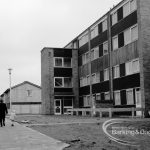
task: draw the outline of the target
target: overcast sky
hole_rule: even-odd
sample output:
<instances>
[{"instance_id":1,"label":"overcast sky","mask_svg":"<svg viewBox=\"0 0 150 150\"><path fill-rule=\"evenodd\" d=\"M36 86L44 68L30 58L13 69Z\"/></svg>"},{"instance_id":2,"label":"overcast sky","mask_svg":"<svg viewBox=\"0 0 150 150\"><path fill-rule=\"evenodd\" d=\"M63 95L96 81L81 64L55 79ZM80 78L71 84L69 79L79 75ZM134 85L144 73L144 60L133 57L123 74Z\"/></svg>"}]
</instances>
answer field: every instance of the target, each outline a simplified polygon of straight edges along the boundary
<instances>
[{"instance_id":1,"label":"overcast sky","mask_svg":"<svg viewBox=\"0 0 150 150\"><path fill-rule=\"evenodd\" d=\"M12 68L12 86L20 83L24 81L29 81L38 85L41 85L41 59L40 52L43 47L63 47L67 44L74 38L108 11L108 10L121 1L122 0L0 0L0 95L9 87L9 81L8 68Z\"/></svg>"}]
</instances>

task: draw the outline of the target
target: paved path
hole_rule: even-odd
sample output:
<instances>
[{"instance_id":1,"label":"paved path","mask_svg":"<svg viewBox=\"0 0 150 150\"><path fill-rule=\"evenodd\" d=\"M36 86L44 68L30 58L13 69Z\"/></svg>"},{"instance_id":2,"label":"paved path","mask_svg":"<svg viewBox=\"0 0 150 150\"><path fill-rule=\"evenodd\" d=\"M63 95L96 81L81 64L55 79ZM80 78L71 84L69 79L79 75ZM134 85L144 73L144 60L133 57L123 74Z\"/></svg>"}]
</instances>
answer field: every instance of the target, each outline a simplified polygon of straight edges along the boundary
<instances>
[{"instance_id":1,"label":"paved path","mask_svg":"<svg viewBox=\"0 0 150 150\"><path fill-rule=\"evenodd\" d=\"M54 139L38 132L36 131L21 125L17 123L13 123L15 124L13 128L11 125L11 124L10 120L6 119L6 126L4 127L0 127L0 150L61 150L65 147L69 145L64 143L63 143L60 141Z\"/></svg>"}]
</instances>

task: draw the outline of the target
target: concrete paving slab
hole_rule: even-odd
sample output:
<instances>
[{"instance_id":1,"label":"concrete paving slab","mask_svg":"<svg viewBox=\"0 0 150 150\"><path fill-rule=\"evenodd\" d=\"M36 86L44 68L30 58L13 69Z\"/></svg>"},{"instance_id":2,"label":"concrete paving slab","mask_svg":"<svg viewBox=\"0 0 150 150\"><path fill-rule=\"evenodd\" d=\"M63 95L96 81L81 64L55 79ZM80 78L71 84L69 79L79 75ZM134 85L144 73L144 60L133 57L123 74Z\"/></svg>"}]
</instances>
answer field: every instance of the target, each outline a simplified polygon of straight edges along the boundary
<instances>
[{"instance_id":1,"label":"concrete paving slab","mask_svg":"<svg viewBox=\"0 0 150 150\"><path fill-rule=\"evenodd\" d=\"M11 125L11 121L7 119L6 120L6 126L4 127L0 127L0 150L61 150L69 145L60 141L47 136L41 133L29 128L24 126L17 123L14 123L14 124L13 128Z\"/></svg>"}]
</instances>

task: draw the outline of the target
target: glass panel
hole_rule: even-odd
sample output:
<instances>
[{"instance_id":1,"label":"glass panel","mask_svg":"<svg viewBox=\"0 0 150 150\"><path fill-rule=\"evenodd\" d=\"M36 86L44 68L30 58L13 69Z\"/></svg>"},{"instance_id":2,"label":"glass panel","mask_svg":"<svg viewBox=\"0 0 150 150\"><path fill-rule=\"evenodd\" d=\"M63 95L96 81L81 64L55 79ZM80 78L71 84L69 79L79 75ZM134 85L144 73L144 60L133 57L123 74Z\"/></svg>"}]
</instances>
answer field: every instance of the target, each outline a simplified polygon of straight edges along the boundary
<instances>
[{"instance_id":1,"label":"glass panel","mask_svg":"<svg viewBox=\"0 0 150 150\"><path fill-rule=\"evenodd\" d=\"M133 69L133 73L136 73L140 71L139 64L139 60L134 60L132 64L133 66L132 65Z\"/></svg>"},{"instance_id":2,"label":"glass panel","mask_svg":"<svg viewBox=\"0 0 150 150\"><path fill-rule=\"evenodd\" d=\"M127 99L127 104L130 105L134 104L133 99L133 90L131 89L132 90L128 90L126 91Z\"/></svg>"},{"instance_id":3,"label":"glass panel","mask_svg":"<svg viewBox=\"0 0 150 150\"><path fill-rule=\"evenodd\" d=\"M94 60L94 48L91 52L91 60Z\"/></svg>"},{"instance_id":4,"label":"glass panel","mask_svg":"<svg viewBox=\"0 0 150 150\"><path fill-rule=\"evenodd\" d=\"M64 102L64 106L72 106L72 99L68 99L66 100L65 98Z\"/></svg>"},{"instance_id":5,"label":"glass panel","mask_svg":"<svg viewBox=\"0 0 150 150\"><path fill-rule=\"evenodd\" d=\"M120 91L115 91L114 94L115 101L115 105L120 105L121 104L120 97Z\"/></svg>"},{"instance_id":6,"label":"glass panel","mask_svg":"<svg viewBox=\"0 0 150 150\"><path fill-rule=\"evenodd\" d=\"M131 0L130 7L131 12L132 12L137 9L137 7L136 0Z\"/></svg>"},{"instance_id":7,"label":"glass panel","mask_svg":"<svg viewBox=\"0 0 150 150\"><path fill-rule=\"evenodd\" d=\"M123 17L127 17L125 16L129 15L130 11L130 3L129 2L127 3L123 6Z\"/></svg>"},{"instance_id":8,"label":"glass panel","mask_svg":"<svg viewBox=\"0 0 150 150\"><path fill-rule=\"evenodd\" d=\"M62 58L55 58L55 66L60 67L62 67Z\"/></svg>"},{"instance_id":9,"label":"glass panel","mask_svg":"<svg viewBox=\"0 0 150 150\"><path fill-rule=\"evenodd\" d=\"M72 87L72 83L71 78L67 77L69 78L64 78L64 87Z\"/></svg>"},{"instance_id":10,"label":"glass panel","mask_svg":"<svg viewBox=\"0 0 150 150\"><path fill-rule=\"evenodd\" d=\"M107 19L103 21L102 24L102 29L103 31L107 30Z\"/></svg>"},{"instance_id":11,"label":"glass panel","mask_svg":"<svg viewBox=\"0 0 150 150\"><path fill-rule=\"evenodd\" d=\"M117 12L115 12L112 16L112 25L116 24L117 22Z\"/></svg>"},{"instance_id":12,"label":"glass panel","mask_svg":"<svg viewBox=\"0 0 150 150\"><path fill-rule=\"evenodd\" d=\"M55 78L55 86L58 87L62 87L63 85L63 83L62 78Z\"/></svg>"},{"instance_id":13,"label":"glass panel","mask_svg":"<svg viewBox=\"0 0 150 150\"><path fill-rule=\"evenodd\" d=\"M118 36L114 37L113 38L113 50L114 50L118 48Z\"/></svg>"},{"instance_id":14,"label":"glass panel","mask_svg":"<svg viewBox=\"0 0 150 150\"><path fill-rule=\"evenodd\" d=\"M138 27L136 26L132 28L131 29L131 41L134 41L138 39Z\"/></svg>"},{"instance_id":15,"label":"glass panel","mask_svg":"<svg viewBox=\"0 0 150 150\"><path fill-rule=\"evenodd\" d=\"M64 58L64 67L71 67L71 58Z\"/></svg>"},{"instance_id":16,"label":"glass panel","mask_svg":"<svg viewBox=\"0 0 150 150\"><path fill-rule=\"evenodd\" d=\"M55 102L55 106L60 106L60 100L56 100Z\"/></svg>"},{"instance_id":17,"label":"glass panel","mask_svg":"<svg viewBox=\"0 0 150 150\"><path fill-rule=\"evenodd\" d=\"M124 31L124 41L125 43L124 44L126 45L130 43L131 41L130 33L130 29L128 29Z\"/></svg>"},{"instance_id":18,"label":"glass panel","mask_svg":"<svg viewBox=\"0 0 150 150\"><path fill-rule=\"evenodd\" d=\"M103 43L103 53L104 55L108 54L108 42L104 42L106 43Z\"/></svg>"},{"instance_id":19,"label":"glass panel","mask_svg":"<svg viewBox=\"0 0 150 150\"><path fill-rule=\"evenodd\" d=\"M96 100L101 100L100 94L97 94L96 96Z\"/></svg>"},{"instance_id":20,"label":"glass panel","mask_svg":"<svg viewBox=\"0 0 150 150\"><path fill-rule=\"evenodd\" d=\"M105 93L105 100L110 100L110 93Z\"/></svg>"}]
</instances>

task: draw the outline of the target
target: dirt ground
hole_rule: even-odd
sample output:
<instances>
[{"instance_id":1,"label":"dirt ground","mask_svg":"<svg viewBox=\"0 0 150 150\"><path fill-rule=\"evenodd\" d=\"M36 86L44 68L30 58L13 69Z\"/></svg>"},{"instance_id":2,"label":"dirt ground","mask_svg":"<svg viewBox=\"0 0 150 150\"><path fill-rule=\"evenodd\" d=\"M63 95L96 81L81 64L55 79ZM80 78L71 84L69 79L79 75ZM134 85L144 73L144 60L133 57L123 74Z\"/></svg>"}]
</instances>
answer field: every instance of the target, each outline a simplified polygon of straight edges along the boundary
<instances>
[{"instance_id":1,"label":"dirt ground","mask_svg":"<svg viewBox=\"0 0 150 150\"><path fill-rule=\"evenodd\" d=\"M104 118L102 119L94 117L95 118L88 117L66 116L17 116L16 121L20 123L22 122L20 121L27 121L26 125L31 128L49 136L62 141L70 144L71 145L63 150L149 150L150 144L150 135L115 135L115 137L125 140L131 141L135 142L140 143L141 147L140 149L138 146L125 146L115 142L109 139L105 134L102 129L102 125L104 121L108 120L108 118ZM115 127L122 127L138 129L139 130L150 131L150 120L148 119L129 119L129 121L124 121L123 123L117 124L116 123ZM112 127L109 128L109 133L111 133L111 131Z\"/></svg>"}]
</instances>

